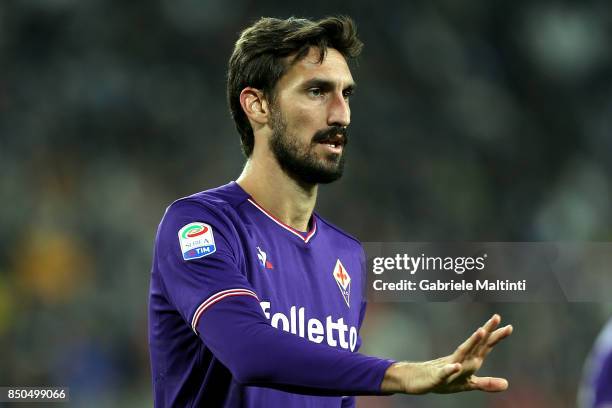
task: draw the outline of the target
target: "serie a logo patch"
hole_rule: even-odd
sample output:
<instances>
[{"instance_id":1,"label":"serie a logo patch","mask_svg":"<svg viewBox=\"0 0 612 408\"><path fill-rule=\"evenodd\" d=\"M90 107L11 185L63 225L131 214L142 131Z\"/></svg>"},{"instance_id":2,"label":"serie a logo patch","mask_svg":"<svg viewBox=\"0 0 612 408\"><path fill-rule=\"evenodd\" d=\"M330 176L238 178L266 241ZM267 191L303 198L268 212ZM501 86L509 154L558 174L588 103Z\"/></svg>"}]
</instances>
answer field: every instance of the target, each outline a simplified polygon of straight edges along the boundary
<instances>
[{"instance_id":1,"label":"serie a logo patch","mask_svg":"<svg viewBox=\"0 0 612 408\"><path fill-rule=\"evenodd\" d=\"M194 222L186 225L179 230L178 234L181 251L184 260L190 260L204 257L213 253L216 251L212 229L211 225L199 222Z\"/></svg>"}]
</instances>

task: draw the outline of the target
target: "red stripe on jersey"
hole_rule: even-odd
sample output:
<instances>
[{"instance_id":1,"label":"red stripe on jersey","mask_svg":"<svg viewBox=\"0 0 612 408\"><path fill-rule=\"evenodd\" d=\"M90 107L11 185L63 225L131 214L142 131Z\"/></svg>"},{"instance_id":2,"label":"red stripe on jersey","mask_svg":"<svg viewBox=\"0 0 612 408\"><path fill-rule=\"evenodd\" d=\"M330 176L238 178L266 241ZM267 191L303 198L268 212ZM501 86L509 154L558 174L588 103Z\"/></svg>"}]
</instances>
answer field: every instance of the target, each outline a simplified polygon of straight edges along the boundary
<instances>
[{"instance_id":1,"label":"red stripe on jersey","mask_svg":"<svg viewBox=\"0 0 612 408\"><path fill-rule=\"evenodd\" d=\"M251 198L248 198L248 201L272 220L280 226L297 236L301 239L307 244L317 230L316 217L312 216L313 222L313 227L304 238L301 232L288 225L284 223L268 212Z\"/></svg>"},{"instance_id":2,"label":"red stripe on jersey","mask_svg":"<svg viewBox=\"0 0 612 408\"><path fill-rule=\"evenodd\" d=\"M221 291L216 293L208 298L197 308L192 320L192 327L193 331L197 334L197 325L200 318L204 311L214 304L223 299L227 297L236 296L249 296L253 297L259 301L258 296L252 291L247 289L239 288L237 289L230 289Z\"/></svg>"}]
</instances>

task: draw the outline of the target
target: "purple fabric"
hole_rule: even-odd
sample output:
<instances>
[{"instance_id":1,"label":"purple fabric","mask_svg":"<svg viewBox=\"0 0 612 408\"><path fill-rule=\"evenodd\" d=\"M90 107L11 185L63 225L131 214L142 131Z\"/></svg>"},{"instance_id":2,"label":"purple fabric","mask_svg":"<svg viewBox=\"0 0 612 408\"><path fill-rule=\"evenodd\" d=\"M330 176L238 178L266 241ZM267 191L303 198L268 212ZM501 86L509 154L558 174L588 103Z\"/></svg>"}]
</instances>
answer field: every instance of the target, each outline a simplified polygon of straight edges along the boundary
<instances>
[{"instance_id":1,"label":"purple fabric","mask_svg":"<svg viewBox=\"0 0 612 408\"><path fill-rule=\"evenodd\" d=\"M294 393L338 396L364 394L379 394L382 380L385 372L392 362L314 343L295 335L273 328L265 318L257 301L250 297L241 296L226 299L218 303L203 315L198 326L200 336L213 353L233 374L236 381L244 385L254 385L274 388Z\"/></svg>"},{"instance_id":2,"label":"purple fabric","mask_svg":"<svg viewBox=\"0 0 612 408\"><path fill-rule=\"evenodd\" d=\"M579 406L587 408L601 408L605 406L612 406L612 319L610 319L597 338L587 361L579 395Z\"/></svg>"},{"instance_id":3,"label":"purple fabric","mask_svg":"<svg viewBox=\"0 0 612 408\"><path fill-rule=\"evenodd\" d=\"M307 234L301 234L276 220L234 182L227 185L178 200L169 207L159 227L155 245L149 299L149 337L155 406L260 407L337 407L354 405L354 401L342 395L377 393L384 371L392 362L357 354L361 341L358 332L364 317L365 256L359 242L314 214Z\"/></svg>"},{"instance_id":4,"label":"purple fabric","mask_svg":"<svg viewBox=\"0 0 612 408\"><path fill-rule=\"evenodd\" d=\"M594 390L594 407L598 407L604 405L604 403L608 404L612 404L612 344L608 344L606 349L600 351L598 358L598 369L594 378L594 382L593 386Z\"/></svg>"},{"instance_id":5,"label":"purple fabric","mask_svg":"<svg viewBox=\"0 0 612 408\"><path fill-rule=\"evenodd\" d=\"M612 319L606 325L598 337L593 352L593 360L591 364L593 368L592 374L593 407L599 407L607 404L612 405Z\"/></svg>"}]
</instances>

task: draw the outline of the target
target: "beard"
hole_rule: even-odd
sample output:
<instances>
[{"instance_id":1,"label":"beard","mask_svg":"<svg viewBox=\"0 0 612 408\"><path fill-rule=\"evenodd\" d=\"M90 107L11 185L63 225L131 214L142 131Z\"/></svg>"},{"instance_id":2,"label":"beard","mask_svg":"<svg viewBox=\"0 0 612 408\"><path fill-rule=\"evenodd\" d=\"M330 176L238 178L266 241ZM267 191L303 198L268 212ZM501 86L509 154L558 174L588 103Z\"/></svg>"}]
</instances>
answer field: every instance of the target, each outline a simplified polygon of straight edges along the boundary
<instances>
[{"instance_id":1,"label":"beard","mask_svg":"<svg viewBox=\"0 0 612 408\"><path fill-rule=\"evenodd\" d=\"M348 135L345 127L335 126L316 132L308 145L300 145L297 138L287 132L288 127L280 109L271 109L271 121L272 135L269 141L269 146L282 170L290 177L302 184L327 184L337 180L342 176L344 167L344 149L348 141ZM337 134L343 135L343 150L341 154L334 153L318 154L315 150L317 145Z\"/></svg>"}]
</instances>

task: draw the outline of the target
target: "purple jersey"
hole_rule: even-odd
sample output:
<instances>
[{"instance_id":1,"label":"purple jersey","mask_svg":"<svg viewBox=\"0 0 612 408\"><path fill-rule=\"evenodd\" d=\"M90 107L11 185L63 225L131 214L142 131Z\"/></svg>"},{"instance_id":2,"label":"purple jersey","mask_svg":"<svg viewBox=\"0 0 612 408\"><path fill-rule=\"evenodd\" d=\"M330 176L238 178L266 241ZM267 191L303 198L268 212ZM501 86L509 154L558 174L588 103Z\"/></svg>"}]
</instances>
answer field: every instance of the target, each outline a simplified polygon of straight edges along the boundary
<instances>
[{"instance_id":1,"label":"purple jersey","mask_svg":"<svg viewBox=\"0 0 612 408\"><path fill-rule=\"evenodd\" d=\"M360 243L313 213L308 233L297 231L276 219L253 200L236 182L176 201L166 211L157 234L151 280L149 310L149 338L155 399L156 406L285 407L330 407L353 406L354 400L344 395L378 394L384 372L392 362L354 353L360 346L359 329L365 313L364 291L365 259Z\"/></svg>"}]
</instances>

